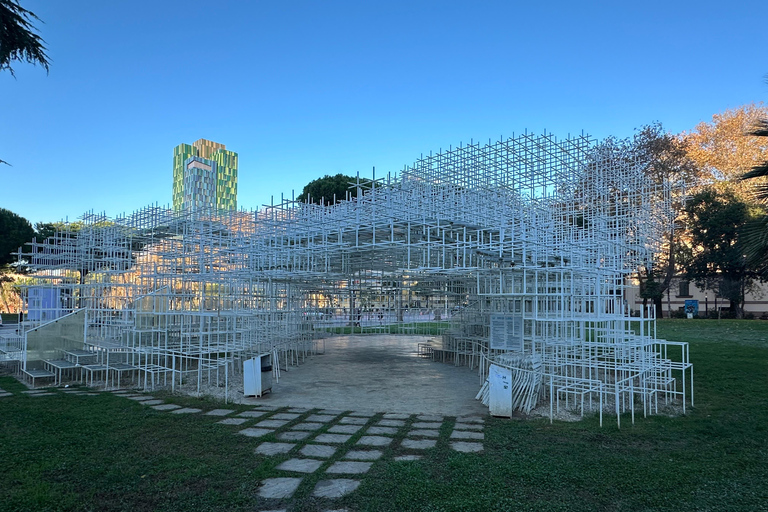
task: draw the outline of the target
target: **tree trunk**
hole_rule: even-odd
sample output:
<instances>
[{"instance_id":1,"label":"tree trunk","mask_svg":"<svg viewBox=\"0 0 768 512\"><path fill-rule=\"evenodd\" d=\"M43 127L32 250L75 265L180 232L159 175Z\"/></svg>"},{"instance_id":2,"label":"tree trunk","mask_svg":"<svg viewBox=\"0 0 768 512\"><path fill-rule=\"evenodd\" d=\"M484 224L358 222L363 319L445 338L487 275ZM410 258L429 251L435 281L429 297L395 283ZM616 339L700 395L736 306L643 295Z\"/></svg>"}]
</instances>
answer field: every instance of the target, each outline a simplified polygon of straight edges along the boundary
<instances>
[{"instance_id":1,"label":"tree trunk","mask_svg":"<svg viewBox=\"0 0 768 512\"><path fill-rule=\"evenodd\" d=\"M656 318L660 319L663 318L663 306L662 297L654 297L653 302L654 300L654 307L656 315Z\"/></svg>"}]
</instances>

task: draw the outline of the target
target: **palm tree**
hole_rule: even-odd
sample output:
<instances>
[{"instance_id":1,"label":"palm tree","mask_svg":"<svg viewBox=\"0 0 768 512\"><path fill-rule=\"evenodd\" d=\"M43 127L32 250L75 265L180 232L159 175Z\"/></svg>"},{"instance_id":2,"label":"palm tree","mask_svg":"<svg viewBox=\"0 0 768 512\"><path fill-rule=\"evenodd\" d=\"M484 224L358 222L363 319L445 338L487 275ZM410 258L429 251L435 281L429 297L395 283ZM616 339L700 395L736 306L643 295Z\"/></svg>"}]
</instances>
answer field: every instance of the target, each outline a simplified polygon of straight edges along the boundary
<instances>
[{"instance_id":1,"label":"palm tree","mask_svg":"<svg viewBox=\"0 0 768 512\"><path fill-rule=\"evenodd\" d=\"M768 279L768 215L764 215L748 223L743 230L743 249L749 265L753 266L764 279ZM756 199L764 205L768 205L768 183L765 178L768 178L768 160L766 160L741 176L740 180L760 180L755 186L754 194ZM750 135L758 137L768 137L768 118L759 121Z\"/></svg>"}]
</instances>

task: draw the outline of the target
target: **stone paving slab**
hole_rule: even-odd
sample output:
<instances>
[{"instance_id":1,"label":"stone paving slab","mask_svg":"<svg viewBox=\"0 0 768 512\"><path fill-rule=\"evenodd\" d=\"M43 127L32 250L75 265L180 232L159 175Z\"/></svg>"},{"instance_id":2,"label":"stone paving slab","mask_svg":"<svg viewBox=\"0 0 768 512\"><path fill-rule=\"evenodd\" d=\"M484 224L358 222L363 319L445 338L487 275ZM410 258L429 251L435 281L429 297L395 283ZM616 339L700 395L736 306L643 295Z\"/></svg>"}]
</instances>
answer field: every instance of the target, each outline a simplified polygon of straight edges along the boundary
<instances>
[{"instance_id":1,"label":"stone paving slab","mask_svg":"<svg viewBox=\"0 0 768 512\"><path fill-rule=\"evenodd\" d=\"M375 415L371 413L355 412L354 411L349 413L350 416L365 418L370 418L374 416Z\"/></svg>"},{"instance_id":2,"label":"stone paving slab","mask_svg":"<svg viewBox=\"0 0 768 512\"><path fill-rule=\"evenodd\" d=\"M479 424L456 423L455 422L454 429L459 430L467 430L482 431L485 425Z\"/></svg>"},{"instance_id":3,"label":"stone paving slab","mask_svg":"<svg viewBox=\"0 0 768 512\"><path fill-rule=\"evenodd\" d=\"M339 444L344 443L349 440L353 436L344 434L321 434L312 440L317 442L324 443Z\"/></svg>"},{"instance_id":4,"label":"stone paving slab","mask_svg":"<svg viewBox=\"0 0 768 512\"><path fill-rule=\"evenodd\" d=\"M152 406L162 404L164 403L163 400L151 400L147 401L139 402L143 405Z\"/></svg>"},{"instance_id":5,"label":"stone paving slab","mask_svg":"<svg viewBox=\"0 0 768 512\"><path fill-rule=\"evenodd\" d=\"M373 463L371 462L343 461L339 461L332 464L326 471L326 473L343 474L361 474L369 471Z\"/></svg>"},{"instance_id":6,"label":"stone paving slab","mask_svg":"<svg viewBox=\"0 0 768 512\"><path fill-rule=\"evenodd\" d=\"M319 414L329 415L333 415L336 416L345 412L344 410L328 409L324 409L319 411Z\"/></svg>"},{"instance_id":7,"label":"stone paving slab","mask_svg":"<svg viewBox=\"0 0 768 512\"><path fill-rule=\"evenodd\" d=\"M361 445L374 446L388 446L394 439L389 437L375 436L363 436L358 440L357 444Z\"/></svg>"},{"instance_id":8,"label":"stone paving slab","mask_svg":"<svg viewBox=\"0 0 768 512\"><path fill-rule=\"evenodd\" d=\"M340 421L341 424L362 425L366 424L368 422L368 418L358 417L343 417Z\"/></svg>"},{"instance_id":9,"label":"stone paving slab","mask_svg":"<svg viewBox=\"0 0 768 512\"><path fill-rule=\"evenodd\" d=\"M276 467L276 469L280 470L304 473L311 473L316 471L322 465L324 461L311 459L300 459L294 458L283 462Z\"/></svg>"},{"instance_id":10,"label":"stone paving slab","mask_svg":"<svg viewBox=\"0 0 768 512\"><path fill-rule=\"evenodd\" d=\"M258 404L254 405L254 410L273 411L278 409L281 407L277 406L264 404Z\"/></svg>"},{"instance_id":11,"label":"stone paving slab","mask_svg":"<svg viewBox=\"0 0 768 512\"><path fill-rule=\"evenodd\" d=\"M140 401L151 400L155 398L153 396L145 395L130 395L128 396L124 396L124 399L125 398L136 401Z\"/></svg>"},{"instance_id":12,"label":"stone paving slab","mask_svg":"<svg viewBox=\"0 0 768 512\"><path fill-rule=\"evenodd\" d=\"M321 422L325 423L331 421L337 416L333 415L315 414L314 414L306 418L305 421L312 422Z\"/></svg>"},{"instance_id":13,"label":"stone paving slab","mask_svg":"<svg viewBox=\"0 0 768 512\"><path fill-rule=\"evenodd\" d=\"M304 431L288 431L277 434L277 438L284 441L297 441L302 440L308 437L312 433Z\"/></svg>"},{"instance_id":14,"label":"stone paving slab","mask_svg":"<svg viewBox=\"0 0 768 512\"><path fill-rule=\"evenodd\" d=\"M171 411L174 414L194 414L202 412L202 409L196 408L180 408L182 409L178 409Z\"/></svg>"},{"instance_id":15,"label":"stone paving slab","mask_svg":"<svg viewBox=\"0 0 768 512\"><path fill-rule=\"evenodd\" d=\"M362 427L358 425L334 425L327 430L331 433L336 433L353 434L360 430Z\"/></svg>"},{"instance_id":16,"label":"stone paving slab","mask_svg":"<svg viewBox=\"0 0 768 512\"><path fill-rule=\"evenodd\" d=\"M132 398L139 397L143 396L145 395L133 394L125 394L123 395L116 395L123 398L134 399Z\"/></svg>"},{"instance_id":17,"label":"stone paving slab","mask_svg":"<svg viewBox=\"0 0 768 512\"><path fill-rule=\"evenodd\" d=\"M372 426L367 429L366 433L376 435L382 435L380 434L389 435L395 435L399 429L395 427L376 426Z\"/></svg>"},{"instance_id":18,"label":"stone paving slab","mask_svg":"<svg viewBox=\"0 0 768 512\"><path fill-rule=\"evenodd\" d=\"M438 430L426 429L419 429L408 432L407 437L419 437L438 438L440 434Z\"/></svg>"},{"instance_id":19,"label":"stone paving slab","mask_svg":"<svg viewBox=\"0 0 768 512\"><path fill-rule=\"evenodd\" d=\"M310 431L317 430L326 425L322 423L308 422L303 422L290 427L291 430L306 430Z\"/></svg>"},{"instance_id":20,"label":"stone paving slab","mask_svg":"<svg viewBox=\"0 0 768 512\"><path fill-rule=\"evenodd\" d=\"M411 426L415 429L438 429L442 426L440 422L414 422Z\"/></svg>"},{"instance_id":21,"label":"stone paving slab","mask_svg":"<svg viewBox=\"0 0 768 512\"><path fill-rule=\"evenodd\" d=\"M331 457L336 451L337 447L326 445L305 445L300 451L301 454L308 457L327 458Z\"/></svg>"},{"instance_id":22,"label":"stone paving slab","mask_svg":"<svg viewBox=\"0 0 768 512\"><path fill-rule=\"evenodd\" d=\"M159 404L161 405L157 405L151 406L153 409L163 411L170 411L172 410L181 408L181 406L174 404Z\"/></svg>"},{"instance_id":23,"label":"stone paving slab","mask_svg":"<svg viewBox=\"0 0 768 512\"><path fill-rule=\"evenodd\" d=\"M396 427L400 427L405 425L405 420L384 419L375 424L378 426Z\"/></svg>"},{"instance_id":24,"label":"stone paving slab","mask_svg":"<svg viewBox=\"0 0 768 512\"><path fill-rule=\"evenodd\" d=\"M466 431L454 430L449 437L452 439L462 439L483 440L484 438L484 434L480 432Z\"/></svg>"},{"instance_id":25,"label":"stone paving slab","mask_svg":"<svg viewBox=\"0 0 768 512\"><path fill-rule=\"evenodd\" d=\"M483 450L483 445L480 443L458 441L456 442L451 442L450 447L456 451L468 453L469 452L479 452Z\"/></svg>"},{"instance_id":26,"label":"stone paving slab","mask_svg":"<svg viewBox=\"0 0 768 512\"><path fill-rule=\"evenodd\" d=\"M29 395L42 393L46 391L45 389L32 389L30 390L25 390L21 392Z\"/></svg>"},{"instance_id":27,"label":"stone paving slab","mask_svg":"<svg viewBox=\"0 0 768 512\"><path fill-rule=\"evenodd\" d=\"M81 396L99 396L99 393L86 393Z\"/></svg>"},{"instance_id":28,"label":"stone paving slab","mask_svg":"<svg viewBox=\"0 0 768 512\"><path fill-rule=\"evenodd\" d=\"M12 393L6 392L2 392L4 393L0 393L0 397L3 397L12 396Z\"/></svg>"},{"instance_id":29,"label":"stone paving slab","mask_svg":"<svg viewBox=\"0 0 768 512\"><path fill-rule=\"evenodd\" d=\"M409 414L399 413L387 413L383 415L383 419L388 419L403 420L407 419L411 416Z\"/></svg>"},{"instance_id":30,"label":"stone paving slab","mask_svg":"<svg viewBox=\"0 0 768 512\"><path fill-rule=\"evenodd\" d=\"M87 392L80 390L63 390L62 392L66 394L75 395L80 394L84 394Z\"/></svg>"},{"instance_id":31,"label":"stone paving slab","mask_svg":"<svg viewBox=\"0 0 768 512\"><path fill-rule=\"evenodd\" d=\"M363 461L376 460L382 457L382 452L378 450L351 450L345 454L343 458L353 460L361 460Z\"/></svg>"},{"instance_id":32,"label":"stone paving slab","mask_svg":"<svg viewBox=\"0 0 768 512\"><path fill-rule=\"evenodd\" d=\"M49 396L55 395L57 393L49 392L42 392L44 393L39 393L29 394L28 396L32 397Z\"/></svg>"},{"instance_id":33,"label":"stone paving slab","mask_svg":"<svg viewBox=\"0 0 768 512\"><path fill-rule=\"evenodd\" d=\"M232 413L233 412L235 412L235 410L223 409L215 409L205 413L205 415L214 416L225 416Z\"/></svg>"},{"instance_id":34,"label":"stone paving slab","mask_svg":"<svg viewBox=\"0 0 768 512\"><path fill-rule=\"evenodd\" d=\"M270 419L281 420L285 420L290 421L295 419L299 417L301 414L295 413L278 413L271 416Z\"/></svg>"},{"instance_id":35,"label":"stone paving slab","mask_svg":"<svg viewBox=\"0 0 768 512\"><path fill-rule=\"evenodd\" d=\"M396 461L413 461L420 460L424 457L421 455L400 455L402 456L397 456L393 459Z\"/></svg>"},{"instance_id":36,"label":"stone paving slab","mask_svg":"<svg viewBox=\"0 0 768 512\"><path fill-rule=\"evenodd\" d=\"M297 445L290 443L265 442L256 447L255 452L257 454L268 455L268 456L287 453Z\"/></svg>"},{"instance_id":37,"label":"stone paving slab","mask_svg":"<svg viewBox=\"0 0 768 512\"><path fill-rule=\"evenodd\" d=\"M302 478L290 478L283 477L279 478L270 478L263 481L259 493L260 497L271 499L281 499L290 498L298 488L301 482Z\"/></svg>"},{"instance_id":38,"label":"stone paving slab","mask_svg":"<svg viewBox=\"0 0 768 512\"><path fill-rule=\"evenodd\" d=\"M236 415L239 417L252 418L256 418L264 416L267 413L264 411L245 411L238 414Z\"/></svg>"},{"instance_id":39,"label":"stone paving slab","mask_svg":"<svg viewBox=\"0 0 768 512\"><path fill-rule=\"evenodd\" d=\"M250 437L261 437L268 434L275 432L270 429L254 428L245 428L237 433Z\"/></svg>"},{"instance_id":40,"label":"stone paving slab","mask_svg":"<svg viewBox=\"0 0 768 512\"><path fill-rule=\"evenodd\" d=\"M268 419L259 422L255 425L258 427L274 428L278 428L284 426L289 422L286 420L276 420Z\"/></svg>"},{"instance_id":41,"label":"stone paving slab","mask_svg":"<svg viewBox=\"0 0 768 512\"><path fill-rule=\"evenodd\" d=\"M352 492L357 489L361 482L359 480L345 479L332 479L330 480L322 480L318 482L312 494L314 497L327 498L339 498L351 493Z\"/></svg>"},{"instance_id":42,"label":"stone paving slab","mask_svg":"<svg viewBox=\"0 0 768 512\"><path fill-rule=\"evenodd\" d=\"M444 418L443 416L435 415L418 415L417 418L418 421L429 422L441 422L445 419Z\"/></svg>"},{"instance_id":43,"label":"stone paving slab","mask_svg":"<svg viewBox=\"0 0 768 512\"><path fill-rule=\"evenodd\" d=\"M430 439L418 440L408 439L404 439L401 444L402 448L415 449L422 450L432 448L436 446L436 440Z\"/></svg>"},{"instance_id":44,"label":"stone paving slab","mask_svg":"<svg viewBox=\"0 0 768 512\"><path fill-rule=\"evenodd\" d=\"M288 409L287 408L287 412L292 413L302 414L310 411L312 409L297 407L292 407Z\"/></svg>"},{"instance_id":45,"label":"stone paving slab","mask_svg":"<svg viewBox=\"0 0 768 512\"><path fill-rule=\"evenodd\" d=\"M484 418L480 417L472 416L468 416L470 417L459 417L455 420L460 423L484 423Z\"/></svg>"},{"instance_id":46,"label":"stone paving slab","mask_svg":"<svg viewBox=\"0 0 768 512\"><path fill-rule=\"evenodd\" d=\"M226 419L216 422L220 424L231 425L239 425L248 421L250 421L246 418L226 418Z\"/></svg>"}]
</instances>

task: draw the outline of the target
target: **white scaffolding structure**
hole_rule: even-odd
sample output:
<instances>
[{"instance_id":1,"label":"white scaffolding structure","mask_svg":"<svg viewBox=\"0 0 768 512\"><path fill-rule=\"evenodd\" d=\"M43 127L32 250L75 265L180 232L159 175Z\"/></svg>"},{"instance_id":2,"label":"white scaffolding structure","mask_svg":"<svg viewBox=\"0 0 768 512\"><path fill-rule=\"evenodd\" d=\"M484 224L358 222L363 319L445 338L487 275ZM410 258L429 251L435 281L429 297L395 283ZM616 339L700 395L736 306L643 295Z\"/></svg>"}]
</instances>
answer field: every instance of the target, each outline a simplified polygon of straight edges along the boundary
<instances>
[{"instance_id":1,"label":"white scaffolding structure","mask_svg":"<svg viewBox=\"0 0 768 512\"><path fill-rule=\"evenodd\" d=\"M662 235L672 224L670 185L650 178L634 155L597 144L585 135L559 140L551 134L526 134L493 143L467 145L423 157L393 178L356 180L357 196L330 206L284 200L258 211L179 211L153 206L116 219L90 213L45 240L34 241L18 255L34 270L34 283L27 288L27 299L48 296L48 304L28 304L30 312L52 307L52 314L29 315L24 329L40 328L41 321L75 309L86 311L82 349L99 356L86 373L118 381L123 373L139 377L146 386L196 381L197 387L221 384L244 357L272 353L275 373L316 351L316 333L326 326L363 325L371 328L451 318L432 356L475 367L485 379L491 364L508 367L515 374L515 407L526 412L547 399L551 409L576 404L582 410L609 404L617 414L641 406L645 415L658 411L659 400L693 403L692 372L687 345L657 339L652 309L632 318L623 295L628 277L660 247ZM23 368L35 367L35 350L28 346Z\"/></svg>"}]
</instances>

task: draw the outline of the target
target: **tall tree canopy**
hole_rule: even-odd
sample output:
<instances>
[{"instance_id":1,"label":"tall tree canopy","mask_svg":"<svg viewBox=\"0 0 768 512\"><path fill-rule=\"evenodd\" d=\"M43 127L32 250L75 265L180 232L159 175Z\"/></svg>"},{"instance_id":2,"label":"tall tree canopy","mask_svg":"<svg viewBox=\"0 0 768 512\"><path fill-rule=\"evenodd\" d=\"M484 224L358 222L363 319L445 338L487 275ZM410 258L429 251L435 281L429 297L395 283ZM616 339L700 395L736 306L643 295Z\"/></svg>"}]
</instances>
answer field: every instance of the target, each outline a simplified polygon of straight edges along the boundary
<instances>
[{"instance_id":1,"label":"tall tree canopy","mask_svg":"<svg viewBox=\"0 0 768 512\"><path fill-rule=\"evenodd\" d=\"M356 182L356 178L339 173L334 176L327 175L321 178L309 182L303 189L298 199L303 202L311 202L317 204L323 203L327 205L346 199L348 193L353 197L357 197L357 187L350 188L350 184Z\"/></svg>"},{"instance_id":2,"label":"tall tree canopy","mask_svg":"<svg viewBox=\"0 0 768 512\"><path fill-rule=\"evenodd\" d=\"M11 253L17 251L19 247L26 243L31 241L35 234L35 232L28 220L6 209L0 208L0 265L10 264L17 259Z\"/></svg>"},{"instance_id":3,"label":"tall tree canopy","mask_svg":"<svg viewBox=\"0 0 768 512\"><path fill-rule=\"evenodd\" d=\"M25 61L32 64L40 64L47 72L49 69L49 62L43 39L34 32L35 28L31 21L39 19L34 13L21 7L16 0L0 0L0 70L7 70L15 77L11 63L15 61Z\"/></svg>"},{"instance_id":4,"label":"tall tree canopy","mask_svg":"<svg viewBox=\"0 0 768 512\"><path fill-rule=\"evenodd\" d=\"M755 205L751 205L743 200L732 190L719 190L713 186L696 193L687 203L686 209L692 254L686 266L686 276L701 288L707 288L715 291L722 297L730 301L731 309L741 318L745 293L750 287L758 276L745 257L740 237L743 227L762 213Z\"/></svg>"}]
</instances>

